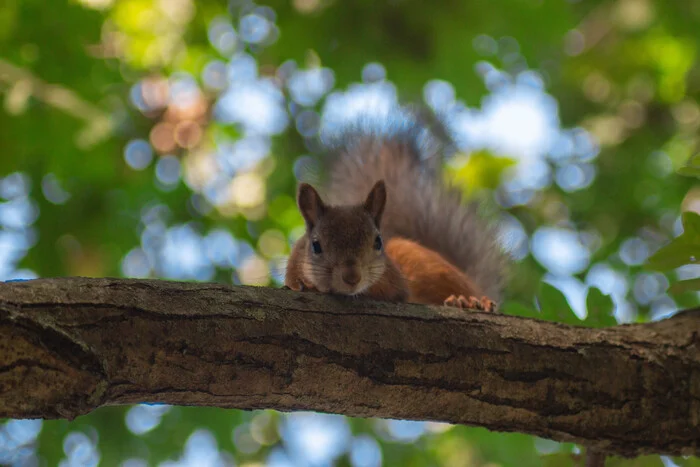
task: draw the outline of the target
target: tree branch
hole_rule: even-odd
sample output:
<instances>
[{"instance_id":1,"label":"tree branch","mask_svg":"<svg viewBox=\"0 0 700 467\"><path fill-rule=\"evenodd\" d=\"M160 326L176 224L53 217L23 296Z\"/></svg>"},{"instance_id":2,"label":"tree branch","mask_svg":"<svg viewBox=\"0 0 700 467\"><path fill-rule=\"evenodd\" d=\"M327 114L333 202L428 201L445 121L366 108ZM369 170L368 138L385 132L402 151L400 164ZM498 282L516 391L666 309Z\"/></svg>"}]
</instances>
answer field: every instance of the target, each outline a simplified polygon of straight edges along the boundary
<instances>
[{"instance_id":1,"label":"tree branch","mask_svg":"<svg viewBox=\"0 0 700 467\"><path fill-rule=\"evenodd\" d=\"M606 458L605 454L589 449L588 448L586 455L585 463L585 467L605 467L605 462Z\"/></svg>"},{"instance_id":2,"label":"tree branch","mask_svg":"<svg viewBox=\"0 0 700 467\"><path fill-rule=\"evenodd\" d=\"M273 289L145 280L65 278L0 284L0 416L19 418L73 418L101 406L142 402L229 407L244 409L311 410L356 416L431 420L482 426L495 431L516 431L553 439L579 443L599 452L630 456L649 453L700 455L700 310L687 311L660 322L603 329L587 329L497 314L471 313L449 308L400 305Z\"/></svg>"}]
</instances>

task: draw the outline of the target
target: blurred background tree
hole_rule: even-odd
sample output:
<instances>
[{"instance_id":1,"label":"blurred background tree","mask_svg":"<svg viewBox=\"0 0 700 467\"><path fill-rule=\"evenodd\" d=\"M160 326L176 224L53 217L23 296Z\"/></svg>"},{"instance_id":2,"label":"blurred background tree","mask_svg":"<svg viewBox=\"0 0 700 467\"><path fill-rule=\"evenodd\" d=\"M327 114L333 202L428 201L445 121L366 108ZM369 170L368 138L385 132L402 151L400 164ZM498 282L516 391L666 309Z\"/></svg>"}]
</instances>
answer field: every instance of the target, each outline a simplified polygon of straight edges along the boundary
<instances>
[{"instance_id":1,"label":"blurred background tree","mask_svg":"<svg viewBox=\"0 0 700 467\"><path fill-rule=\"evenodd\" d=\"M700 122L699 2L640 0L500 0L492 2L463 2L291 0L282 2L163 0L2 0L0 12L0 280L69 275L147 277L257 285L280 284L290 243L303 231L293 198L297 177L317 164L319 132L335 129L363 113L379 121L403 115L398 102L423 102L442 119L458 150L447 159L445 174L469 195L481 197L502 226L502 242L517 262L504 311L590 326L659 319L698 302L697 292L669 296L668 283L700 276L693 257L666 264L664 275L644 267L649 255L682 232L680 211L700 211L700 191L678 169L693 175L700 170L683 164L697 153ZM351 419L339 416L139 405L102 409L73 421L0 421L0 465L173 465L368 466L577 465L580 447L530 437L434 423ZM611 459L607 465L700 465L699 460L652 457L633 460Z\"/></svg>"}]
</instances>

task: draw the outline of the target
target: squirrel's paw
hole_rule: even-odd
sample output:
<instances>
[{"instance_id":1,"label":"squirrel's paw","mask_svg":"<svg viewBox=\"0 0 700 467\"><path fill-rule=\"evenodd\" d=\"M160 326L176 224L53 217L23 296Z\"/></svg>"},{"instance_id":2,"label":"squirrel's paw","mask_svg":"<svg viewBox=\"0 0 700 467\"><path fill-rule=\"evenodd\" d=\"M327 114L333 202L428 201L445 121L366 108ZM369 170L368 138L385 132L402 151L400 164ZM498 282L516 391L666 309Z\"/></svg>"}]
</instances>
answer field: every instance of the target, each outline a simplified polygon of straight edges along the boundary
<instances>
[{"instance_id":1,"label":"squirrel's paw","mask_svg":"<svg viewBox=\"0 0 700 467\"><path fill-rule=\"evenodd\" d=\"M454 307L462 309L474 309L482 311L491 312L495 311L496 306L495 302L484 296L480 299L472 296L468 297L461 295L458 296L454 295L450 295L444 302L444 306Z\"/></svg>"},{"instance_id":2,"label":"squirrel's paw","mask_svg":"<svg viewBox=\"0 0 700 467\"><path fill-rule=\"evenodd\" d=\"M293 290L303 292L311 290L300 280L297 284L298 284L296 289L294 289L285 284L281 287L280 288L284 290Z\"/></svg>"},{"instance_id":3,"label":"squirrel's paw","mask_svg":"<svg viewBox=\"0 0 700 467\"><path fill-rule=\"evenodd\" d=\"M450 295L447 299L444 300L444 306L460 308L461 309L468 308L469 304L466 298L462 295L458 296L454 295Z\"/></svg>"}]
</instances>

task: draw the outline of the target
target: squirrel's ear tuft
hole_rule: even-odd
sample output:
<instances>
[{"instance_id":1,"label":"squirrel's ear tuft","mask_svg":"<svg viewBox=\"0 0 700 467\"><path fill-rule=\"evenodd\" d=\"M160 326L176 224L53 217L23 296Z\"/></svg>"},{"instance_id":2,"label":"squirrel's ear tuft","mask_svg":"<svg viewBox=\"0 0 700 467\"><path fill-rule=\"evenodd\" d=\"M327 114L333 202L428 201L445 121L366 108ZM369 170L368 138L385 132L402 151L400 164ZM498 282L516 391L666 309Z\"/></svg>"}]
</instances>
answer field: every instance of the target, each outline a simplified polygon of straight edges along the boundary
<instances>
[{"instance_id":1,"label":"squirrel's ear tuft","mask_svg":"<svg viewBox=\"0 0 700 467\"><path fill-rule=\"evenodd\" d=\"M373 187L364 203L364 208L373 218L377 227L379 227L386 202L386 188L384 180L380 180Z\"/></svg>"},{"instance_id":2,"label":"squirrel's ear tuft","mask_svg":"<svg viewBox=\"0 0 700 467\"><path fill-rule=\"evenodd\" d=\"M309 229L313 228L325 210L325 205L318 193L312 186L306 183L302 183L299 187L297 195L297 203L300 211Z\"/></svg>"}]
</instances>

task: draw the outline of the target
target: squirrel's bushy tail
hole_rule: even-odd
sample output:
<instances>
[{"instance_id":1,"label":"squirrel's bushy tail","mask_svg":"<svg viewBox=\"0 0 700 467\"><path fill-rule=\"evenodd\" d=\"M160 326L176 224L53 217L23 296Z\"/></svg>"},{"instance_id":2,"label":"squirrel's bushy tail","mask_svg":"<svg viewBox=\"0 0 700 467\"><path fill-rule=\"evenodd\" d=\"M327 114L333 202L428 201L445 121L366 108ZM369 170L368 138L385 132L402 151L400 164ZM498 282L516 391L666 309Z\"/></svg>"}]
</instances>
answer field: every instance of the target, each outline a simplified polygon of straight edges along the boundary
<instances>
[{"instance_id":1,"label":"squirrel's bushy tail","mask_svg":"<svg viewBox=\"0 0 700 467\"><path fill-rule=\"evenodd\" d=\"M487 296L500 300L505 270L505 257L498 243L496 229L493 224L481 219L475 202L467 203L459 190L447 186L443 181L441 169L443 147L426 129L414 123L401 127L372 131L356 128L345 132L328 145L329 152L326 191L329 201L334 204L356 204L362 202L376 181L384 179L387 187L387 203L382 220L382 230L386 238L397 236L411 239L437 252L469 275Z\"/></svg>"}]
</instances>

